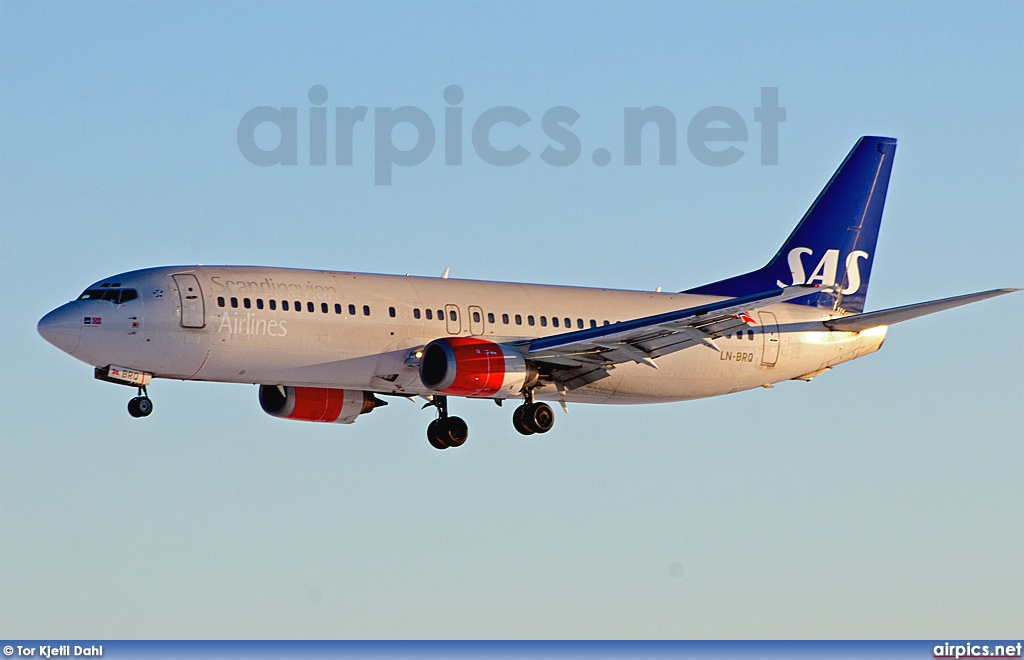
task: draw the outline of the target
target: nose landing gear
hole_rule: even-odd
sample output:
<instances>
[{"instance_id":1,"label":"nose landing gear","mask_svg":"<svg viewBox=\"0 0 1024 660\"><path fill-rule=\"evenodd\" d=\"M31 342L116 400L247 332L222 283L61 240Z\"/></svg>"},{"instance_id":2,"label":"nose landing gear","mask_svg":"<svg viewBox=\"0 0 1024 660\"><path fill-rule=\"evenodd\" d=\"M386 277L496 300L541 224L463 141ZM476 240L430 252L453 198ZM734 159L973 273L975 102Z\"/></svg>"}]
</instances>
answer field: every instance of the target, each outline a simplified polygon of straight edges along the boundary
<instances>
[{"instance_id":1,"label":"nose landing gear","mask_svg":"<svg viewBox=\"0 0 1024 660\"><path fill-rule=\"evenodd\" d=\"M442 395L435 395L427 405L437 407L438 417L427 426L427 434L428 442L436 449L441 450L453 447L459 447L467 440L469 432L467 423L461 417L449 417L447 409L447 397Z\"/></svg>"},{"instance_id":2,"label":"nose landing gear","mask_svg":"<svg viewBox=\"0 0 1024 660\"><path fill-rule=\"evenodd\" d=\"M134 418L146 417L152 413L153 408L153 404L147 393L145 385L138 388L138 395L130 400L127 406L129 414Z\"/></svg>"}]
</instances>

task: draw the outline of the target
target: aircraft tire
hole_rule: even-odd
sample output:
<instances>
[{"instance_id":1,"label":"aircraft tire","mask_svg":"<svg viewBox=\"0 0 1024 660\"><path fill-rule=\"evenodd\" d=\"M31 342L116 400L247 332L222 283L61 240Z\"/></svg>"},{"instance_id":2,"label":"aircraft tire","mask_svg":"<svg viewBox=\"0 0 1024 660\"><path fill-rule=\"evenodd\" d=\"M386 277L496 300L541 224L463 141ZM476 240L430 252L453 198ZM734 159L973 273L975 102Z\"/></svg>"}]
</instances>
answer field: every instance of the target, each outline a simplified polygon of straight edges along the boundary
<instances>
[{"instance_id":1,"label":"aircraft tire","mask_svg":"<svg viewBox=\"0 0 1024 660\"><path fill-rule=\"evenodd\" d=\"M444 441L442 434L440 433L442 422L439 418L435 420L431 421L427 428L427 435L428 441L433 448L440 450L448 449L448 445Z\"/></svg>"},{"instance_id":2,"label":"aircraft tire","mask_svg":"<svg viewBox=\"0 0 1024 660\"><path fill-rule=\"evenodd\" d=\"M145 397L137 397L136 400L137 401L136 408L138 411L140 417L145 417L151 414L153 410L153 404L150 398L143 396Z\"/></svg>"},{"instance_id":3,"label":"aircraft tire","mask_svg":"<svg viewBox=\"0 0 1024 660\"><path fill-rule=\"evenodd\" d=\"M134 397L128 402L127 407L129 415L134 418L138 418L142 416L139 406L139 401L142 397Z\"/></svg>"},{"instance_id":4,"label":"aircraft tire","mask_svg":"<svg viewBox=\"0 0 1024 660\"><path fill-rule=\"evenodd\" d=\"M555 420L552 408L547 403L535 403L529 406L524 416L524 421L534 432L542 434L550 431L553 426Z\"/></svg>"},{"instance_id":5,"label":"aircraft tire","mask_svg":"<svg viewBox=\"0 0 1024 660\"><path fill-rule=\"evenodd\" d=\"M521 434L525 436L532 435L537 432L527 425L527 411L528 405L524 404L515 409L512 420L514 428Z\"/></svg>"},{"instance_id":6,"label":"aircraft tire","mask_svg":"<svg viewBox=\"0 0 1024 660\"><path fill-rule=\"evenodd\" d=\"M469 432L468 426L462 418L458 417L450 417L445 420L443 431L443 441L450 447L458 447L463 445L468 438Z\"/></svg>"}]
</instances>

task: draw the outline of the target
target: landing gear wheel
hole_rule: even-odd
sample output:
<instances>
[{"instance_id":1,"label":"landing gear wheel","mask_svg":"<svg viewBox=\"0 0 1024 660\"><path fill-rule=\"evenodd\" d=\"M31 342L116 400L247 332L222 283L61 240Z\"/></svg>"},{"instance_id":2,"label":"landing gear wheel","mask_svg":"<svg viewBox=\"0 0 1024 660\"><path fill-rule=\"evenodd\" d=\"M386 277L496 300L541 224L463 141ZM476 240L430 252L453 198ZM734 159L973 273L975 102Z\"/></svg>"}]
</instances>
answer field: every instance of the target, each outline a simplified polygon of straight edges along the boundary
<instances>
[{"instance_id":1,"label":"landing gear wheel","mask_svg":"<svg viewBox=\"0 0 1024 660\"><path fill-rule=\"evenodd\" d=\"M428 441L432 447L439 450L443 450L449 447L445 442L441 432L442 420L438 419L433 421L428 425L427 432Z\"/></svg>"},{"instance_id":2,"label":"landing gear wheel","mask_svg":"<svg viewBox=\"0 0 1024 660\"><path fill-rule=\"evenodd\" d=\"M512 420L514 428L522 435L527 436L534 434L536 432L527 425L525 418L528 404L524 404L515 409Z\"/></svg>"},{"instance_id":3,"label":"landing gear wheel","mask_svg":"<svg viewBox=\"0 0 1024 660\"><path fill-rule=\"evenodd\" d=\"M468 426L464 420L458 417L449 417L447 409L447 397L437 395L423 407L432 406L437 407L438 417L427 426L427 438L432 447L441 450L453 447L458 447L465 443L469 433Z\"/></svg>"},{"instance_id":4,"label":"landing gear wheel","mask_svg":"<svg viewBox=\"0 0 1024 660\"><path fill-rule=\"evenodd\" d=\"M547 403L535 403L530 405L525 417L527 424L537 433L546 433L552 428L555 420L552 408Z\"/></svg>"},{"instance_id":5,"label":"landing gear wheel","mask_svg":"<svg viewBox=\"0 0 1024 660\"><path fill-rule=\"evenodd\" d=\"M152 413L153 407L152 401L148 397L142 396L132 398L129 402L127 406L129 414L134 418L145 417Z\"/></svg>"},{"instance_id":6,"label":"landing gear wheel","mask_svg":"<svg viewBox=\"0 0 1024 660\"><path fill-rule=\"evenodd\" d=\"M153 407L152 401L148 398L148 393L144 385L138 388L138 395L130 400L127 406L129 414L134 418L145 417L151 414Z\"/></svg>"},{"instance_id":7,"label":"landing gear wheel","mask_svg":"<svg viewBox=\"0 0 1024 660\"><path fill-rule=\"evenodd\" d=\"M450 447L458 447L464 444L468 437L468 426L462 418L458 417L449 417L443 421L443 441Z\"/></svg>"},{"instance_id":8,"label":"landing gear wheel","mask_svg":"<svg viewBox=\"0 0 1024 660\"><path fill-rule=\"evenodd\" d=\"M140 417L145 417L151 414L153 410L152 400L145 396L137 398L138 402L136 406Z\"/></svg>"},{"instance_id":9,"label":"landing gear wheel","mask_svg":"<svg viewBox=\"0 0 1024 660\"><path fill-rule=\"evenodd\" d=\"M548 432L554 425L554 413L550 406L544 403L527 403L518 407L513 413L513 425L518 432L523 435L541 434Z\"/></svg>"}]
</instances>

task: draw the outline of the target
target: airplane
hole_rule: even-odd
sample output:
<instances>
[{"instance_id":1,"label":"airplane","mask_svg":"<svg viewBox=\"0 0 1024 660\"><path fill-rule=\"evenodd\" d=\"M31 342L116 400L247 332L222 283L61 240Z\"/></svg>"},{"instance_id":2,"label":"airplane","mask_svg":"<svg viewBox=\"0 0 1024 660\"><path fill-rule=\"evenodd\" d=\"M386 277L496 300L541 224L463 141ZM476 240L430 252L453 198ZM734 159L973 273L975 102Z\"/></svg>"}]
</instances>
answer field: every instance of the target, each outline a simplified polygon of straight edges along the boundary
<instances>
[{"instance_id":1,"label":"airplane","mask_svg":"<svg viewBox=\"0 0 1024 660\"><path fill-rule=\"evenodd\" d=\"M555 421L551 402L625 404L683 401L764 387L786 380L809 381L840 364L878 351L891 324L1019 290L996 289L870 312L863 311L896 145L894 137L861 137L773 258L758 270L675 293L464 280L440 278L245 266L180 266L148 268L107 277L87 287L80 296L45 315L37 324L40 335L59 349L93 366L95 378L137 389L127 408L132 417L147 417L154 409L146 388L155 378L256 384L261 408L271 416L295 420L347 424L387 403L382 397L422 397L436 412L427 429L428 442L438 450L464 445L469 435L466 422L448 411L448 397L523 401L513 412L513 427L523 435L548 433Z\"/></svg>"}]
</instances>

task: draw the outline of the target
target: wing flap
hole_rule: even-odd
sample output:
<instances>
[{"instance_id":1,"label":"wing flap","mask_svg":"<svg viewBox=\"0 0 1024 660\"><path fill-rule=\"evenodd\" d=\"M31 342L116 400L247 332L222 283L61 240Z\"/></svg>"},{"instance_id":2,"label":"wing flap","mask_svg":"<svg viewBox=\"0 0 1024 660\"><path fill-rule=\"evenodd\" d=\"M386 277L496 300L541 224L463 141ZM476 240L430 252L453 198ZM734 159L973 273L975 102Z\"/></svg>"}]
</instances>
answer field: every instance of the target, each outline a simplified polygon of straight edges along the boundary
<instances>
[{"instance_id":1,"label":"wing flap","mask_svg":"<svg viewBox=\"0 0 1024 660\"><path fill-rule=\"evenodd\" d=\"M621 322L610 325L569 332L515 343L515 347L531 360L549 366L551 379L571 389L607 376L607 372L617 364L633 362L658 368L653 359L696 345L703 345L718 351L713 339L756 322L750 314L756 309L821 292L823 287L795 286L715 302L700 306Z\"/></svg>"}]
</instances>

